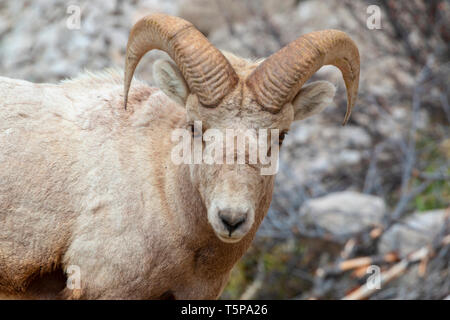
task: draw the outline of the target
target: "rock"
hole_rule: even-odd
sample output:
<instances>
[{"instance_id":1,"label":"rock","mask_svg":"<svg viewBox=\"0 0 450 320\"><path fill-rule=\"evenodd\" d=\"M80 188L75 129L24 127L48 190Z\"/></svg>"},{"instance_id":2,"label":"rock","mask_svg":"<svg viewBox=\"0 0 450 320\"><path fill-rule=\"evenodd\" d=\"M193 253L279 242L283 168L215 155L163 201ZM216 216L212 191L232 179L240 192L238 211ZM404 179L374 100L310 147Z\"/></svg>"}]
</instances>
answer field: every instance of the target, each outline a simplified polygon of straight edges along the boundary
<instances>
[{"instance_id":1,"label":"rock","mask_svg":"<svg viewBox=\"0 0 450 320\"><path fill-rule=\"evenodd\" d=\"M227 18L231 23L242 22L248 15L245 4L240 1L231 0L226 3L222 0L218 1L198 0L182 0L179 7L179 15L183 18L191 22L203 33L207 34L227 23ZM226 7L226 16L223 14L224 6Z\"/></svg>"},{"instance_id":2,"label":"rock","mask_svg":"<svg viewBox=\"0 0 450 320\"><path fill-rule=\"evenodd\" d=\"M400 256L404 256L430 243L438 234L441 230L444 224L445 214L445 208L440 210L435 210L415 213L407 218L403 223L396 224L384 233L380 240L378 247L378 251L382 254L394 251L398 252Z\"/></svg>"},{"instance_id":3,"label":"rock","mask_svg":"<svg viewBox=\"0 0 450 320\"><path fill-rule=\"evenodd\" d=\"M351 191L340 192L332 193L323 197L308 200L300 209L300 215L302 220L307 226L318 227L326 230L337 236L344 236L361 231L367 227L381 224L381 222L386 210L386 206L382 198L374 196Z\"/></svg>"},{"instance_id":4,"label":"rock","mask_svg":"<svg viewBox=\"0 0 450 320\"><path fill-rule=\"evenodd\" d=\"M406 60L399 59L393 55L385 55L372 61L365 66L364 74L365 76L363 81L370 87L371 93L381 96L388 96L392 93L392 89L398 85L400 85L406 88L411 88L414 84L414 79L412 75L406 71L404 71L411 67L410 63Z\"/></svg>"},{"instance_id":5,"label":"rock","mask_svg":"<svg viewBox=\"0 0 450 320\"><path fill-rule=\"evenodd\" d=\"M248 0L244 1L238 0L217 0L213 1L207 0L181 0L179 6L178 15L191 22L201 31L208 35L212 32L222 27L228 28L229 24L244 23L250 20L254 17L265 13L273 15L278 13L292 11L295 6L295 0L267 0L263 2L259 0Z\"/></svg>"},{"instance_id":6,"label":"rock","mask_svg":"<svg viewBox=\"0 0 450 320\"><path fill-rule=\"evenodd\" d=\"M20 1L10 1L0 6L0 74L4 76L23 79L36 82L56 82L62 79L79 75L85 69L95 72L110 67L123 67L125 50L130 29L134 22L143 15L158 12L177 15L178 0L167 1L161 0L137 0L132 3L117 0L111 1L83 3L70 3L60 0L43 0L38 2ZM80 6L80 28L67 28L67 20L74 14L67 11L69 5ZM151 80L151 63L155 59L144 59L142 64L137 73L138 77L145 80ZM148 54L153 57L157 55Z\"/></svg>"},{"instance_id":7,"label":"rock","mask_svg":"<svg viewBox=\"0 0 450 320\"><path fill-rule=\"evenodd\" d=\"M370 151L372 147L372 138L363 128L351 125L344 126L325 124L323 121L323 114L319 114L303 121L299 124L293 124L288 136L285 140L281 155L281 159L287 163L293 163L292 168L295 176L299 177L303 183L307 185L321 183L323 177L327 175L333 175L344 172L355 172L361 168L364 161L370 158Z\"/></svg>"},{"instance_id":8,"label":"rock","mask_svg":"<svg viewBox=\"0 0 450 320\"><path fill-rule=\"evenodd\" d=\"M338 156L335 159L336 165L340 167L345 166L355 165L359 163L361 161L362 157L361 153L359 151L353 150L344 149L336 155Z\"/></svg>"},{"instance_id":9,"label":"rock","mask_svg":"<svg viewBox=\"0 0 450 320\"><path fill-rule=\"evenodd\" d=\"M265 24L260 18L252 18L244 23L235 23L233 30L233 34L230 33L230 29L225 27L220 28L212 32L209 36L210 41L221 50L229 51L246 58L258 58L265 57L280 49L280 43L273 37L267 35L267 31L265 28Z\"/></svg>"},{"instance_id":10,"label":"rock","mask_svg":"<svg viewBox=\"0 0 450 320\"><path fill-rule=\"evenodd\" d=\"M400 277L389 283L387 288L376 294L374 298L381 299L441 299L447 295L450 282L450 270L448 267L448 251L442 250L438 256L428 262L425 275L421 275L419 271L419 265L413 265ZM404 220L403 223L397 223L383 234L378 245L378 253L383 254L394 251L397 251L400 256L403 257L431 243L436 236L440 233L444 224L444 219L449 219L446 215L446 209L415 213Z\"/></svg>"},{"instance_id":11,"label":"rock","mask_svg":"<svg viewBox=\"0 0 450 320\"><path fill-rule=\"evenodd\" d=\"M348 147L361 148L370 148L372 145L372 140L370 136L363 128L349 125L347 126L338 128L339 140L343 143Z\"/></svg>"}]
</instances>

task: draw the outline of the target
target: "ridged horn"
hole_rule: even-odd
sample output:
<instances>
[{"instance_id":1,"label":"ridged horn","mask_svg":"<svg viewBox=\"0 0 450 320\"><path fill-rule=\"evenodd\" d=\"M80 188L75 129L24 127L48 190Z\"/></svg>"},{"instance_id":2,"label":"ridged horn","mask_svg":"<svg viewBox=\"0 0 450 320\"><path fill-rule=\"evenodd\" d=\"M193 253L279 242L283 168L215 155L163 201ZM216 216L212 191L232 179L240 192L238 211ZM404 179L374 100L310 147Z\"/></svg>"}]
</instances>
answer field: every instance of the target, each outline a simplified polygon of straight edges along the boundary
<instances>
[{"instance_id":1,"label":"ridged horn","mask_svg":"<svg viewBox=\"0 0 450 320\"><path fill-rule=\"evenodd\" d=\"M347 110L343 124L348 121L357 96L359 82L360 64L359 52L357 46L346 33L336 30L326 30L308 33L293 41L260 64L247 79L246 83L252 92L257 102L266 110L273 113L279 112L283 105L292 100L306 81L319 69L324 65L333 65L341 70L347 90Z\"/></svg>"},{"instance_id":2,"label":"ridged horn","mask_svg":"<svg viewBox=\"0 0 450 320\"><path fill-rule=\"evenodd\" d=\"M148 51L156 49L165 51L174 60L185 79L191 91L197 95L202 105L209 107L216 106L238 81L236 73L222 53L217 49L190 23L180 18L163 14L152 14L141 19L132 28L127 45L125 67L124 103L126 108L129 91L134 72L140 60Z\"/></svg>"}]
</instances>

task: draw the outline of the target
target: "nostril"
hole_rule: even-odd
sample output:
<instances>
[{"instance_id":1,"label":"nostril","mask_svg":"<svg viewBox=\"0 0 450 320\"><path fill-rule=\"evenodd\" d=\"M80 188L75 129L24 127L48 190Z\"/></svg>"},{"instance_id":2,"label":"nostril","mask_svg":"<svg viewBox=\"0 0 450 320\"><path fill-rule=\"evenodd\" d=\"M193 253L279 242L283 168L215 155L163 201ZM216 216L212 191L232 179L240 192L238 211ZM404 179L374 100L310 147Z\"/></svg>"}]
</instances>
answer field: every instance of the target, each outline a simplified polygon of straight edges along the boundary
<instances>
[{"instance_id":1,"label":"nostril","mask_svg":"<svg viewBox=\"0 0 450 320\"><path fill-rule=\"evenodd\" d=\"M222 222L229 232L229 236L240 226L246 221L246 215L238 217L239 218L234 218L231 216L227 215L219 214L219 216Z\"/></svg>"}]
</instances>

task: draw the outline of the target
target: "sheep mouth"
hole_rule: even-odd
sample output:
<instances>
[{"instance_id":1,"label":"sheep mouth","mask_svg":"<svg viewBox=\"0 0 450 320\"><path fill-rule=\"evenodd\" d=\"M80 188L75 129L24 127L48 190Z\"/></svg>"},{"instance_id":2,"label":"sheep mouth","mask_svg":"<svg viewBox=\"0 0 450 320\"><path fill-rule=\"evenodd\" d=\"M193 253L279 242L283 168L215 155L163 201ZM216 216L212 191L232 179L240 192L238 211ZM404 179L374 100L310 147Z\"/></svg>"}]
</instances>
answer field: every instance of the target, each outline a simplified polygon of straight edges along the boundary
<instances>
[{"instance_id":1,"label":"sheep mouth","mask_svg":"<svg viewBox=\"0 0 450 320\"><path fill-rule=\"evenodd\" d=\"M216 232L216 235L222 242L231 244L239 242L244 237L237 237L228 235L230 234L223 235Z\"/></svg>"}]
</instances>

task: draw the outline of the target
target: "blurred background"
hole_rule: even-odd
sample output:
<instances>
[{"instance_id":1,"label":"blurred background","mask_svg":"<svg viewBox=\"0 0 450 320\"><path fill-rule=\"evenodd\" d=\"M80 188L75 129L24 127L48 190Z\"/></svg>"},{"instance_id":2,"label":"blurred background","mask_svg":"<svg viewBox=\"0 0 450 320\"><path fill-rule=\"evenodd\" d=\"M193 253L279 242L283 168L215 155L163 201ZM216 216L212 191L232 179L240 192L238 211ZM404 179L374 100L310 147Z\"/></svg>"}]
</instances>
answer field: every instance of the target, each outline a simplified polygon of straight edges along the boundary
<instances>
[{"instance_id":1,"label":"blurred background","mask_svg":"<svg viewBox=\"0 0 450 320\"><path fill-rule=\"evenodd\" d=\"M310 31L333 28L347 32L357 42L361 57L361 72L359 98L348 126L341 126L346 106L345 88L338 69L324 66L311 80L325 79L339 87L334 103L320 114L294 125L285 141L271 208L250 250L236 266L222 298L247 299L450 299L450 159L449 53L450 31L450 6L448 1L430 0L389 1L343 0L320 1L280 0L147 0L121 1L0 0L0 75L37 82L56 82L69 77L74 77L85 70L95 71L111 67L123 68L125 49L130 28L142 16L156 11L180 16L192 22L219 48L249 58L268 56L299 36ZM152 84L151 63L164 53L152 52L141 61L137 76Z\"/></svg>"}]
</instances>

